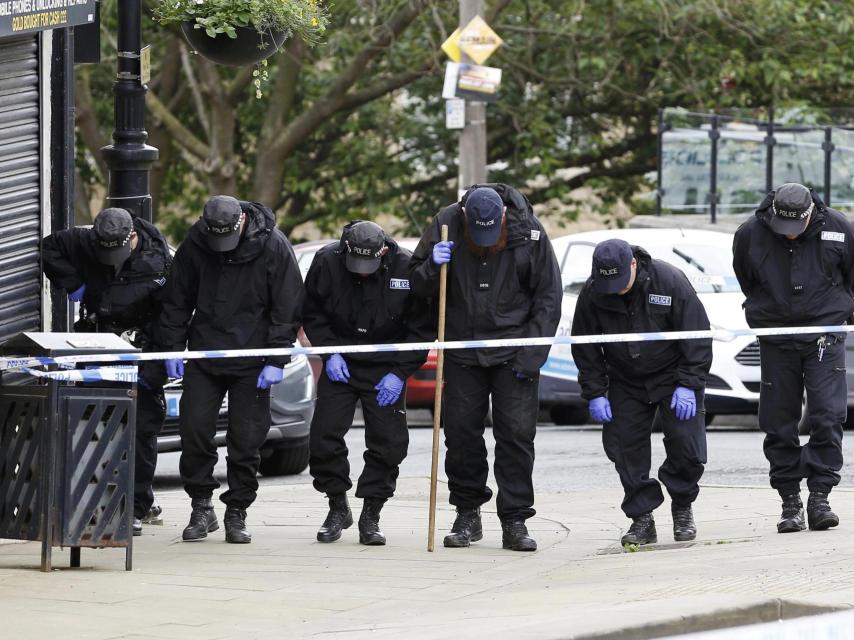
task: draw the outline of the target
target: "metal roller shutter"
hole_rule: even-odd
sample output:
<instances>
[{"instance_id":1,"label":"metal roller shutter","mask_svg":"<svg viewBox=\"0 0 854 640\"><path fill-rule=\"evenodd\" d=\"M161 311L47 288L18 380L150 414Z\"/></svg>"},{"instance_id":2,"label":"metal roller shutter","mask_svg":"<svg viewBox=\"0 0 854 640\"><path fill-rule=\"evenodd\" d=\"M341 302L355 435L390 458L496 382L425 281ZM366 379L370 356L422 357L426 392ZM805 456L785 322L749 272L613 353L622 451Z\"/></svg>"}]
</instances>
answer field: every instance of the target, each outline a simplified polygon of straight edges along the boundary
<instances>
[{"instance_id":1,"label":"metal roller shutter","mask_svg":"<svg viewBox=\"0 0 854 640\"><path fill-rule=\"evenodd\" d=\"M21 331L39 330L41 326L41 289L39 244L41 233L40 190L39 83L39 65L37 36L0 40L0 343Z\"/></svg>"}]
</instances>

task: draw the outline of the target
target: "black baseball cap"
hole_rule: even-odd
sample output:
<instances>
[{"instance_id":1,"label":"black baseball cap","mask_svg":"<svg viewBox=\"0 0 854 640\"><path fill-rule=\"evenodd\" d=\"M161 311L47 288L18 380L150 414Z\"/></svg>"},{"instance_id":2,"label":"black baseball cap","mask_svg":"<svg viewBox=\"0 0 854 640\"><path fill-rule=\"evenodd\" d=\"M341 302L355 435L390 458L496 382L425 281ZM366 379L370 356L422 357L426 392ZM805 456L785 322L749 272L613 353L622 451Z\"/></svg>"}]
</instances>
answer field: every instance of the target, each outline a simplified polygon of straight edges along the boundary
<instances>
[{"instance_id":1,"label":"black baseball cap","mask_svg":"<svg viewBox=\"0 0 854 640\"><path fill-rule=\"evenodd\" d=\"M594 291L605 294L616 294L627 287L631 276L631 263L634 257L631 247L627 242L617 239L609 239L598 244L594 251L592 261L592 274Z\"/></svg>"},{"instance_id":2,"label":"black baseball cap","mask_svg":"<svg viewBox=\"0 0 854 640\"><path fill-rule=\"evenodd\" d=\"M501 219L504 208L504 204L499 194L493 189L489 187L478 187L469 193L465 201L464 208L469 230L469 235L475 244L482 247L488 247L496 244L501 234Z\"/></svg>"},{"instance_id":3,"label":"black baseball cap","mask_svg":"<svg viewBox=\"0 0 854 640\"><path fill-rule=\"evenodd\" d=\"M347 226L342 235L342 239L346 252L345 263L348 270L353 273L363 274L374 273L380 266L385 244L385 235L383 229L378 225L369 221L358 221Z\"/></svg>"},{"instance_id":4,"label":"black baseball cap","mask_svg":"<svg viewBox=\"0 0 854 640\"><path fill-rule=\"evenodd\" d=\"M222 195L210 197L204 206L203 219L207 226L206 241L211 250L219 252L227 252L236 248L240 239L240 224L243 214L240 204L234 197Z\"/></svg>"},{"instance_id":5,"label":"black baseball cap","mask_svg":"<svg viewBox=\"0 0 854 640\"><path fill-rule=\"evenodd\" d=\"M94 249L97 260L105 265L118 266L124 263L131 254L130 238L134 228L132 215L126 210L121 208L106 208L97 215L93 224L92 231L94 238Z\"/></svg>"},{"instance_id":6,"label":"black baseball cap","mask_svg":"<svg viewBox=\"0 0 854 640\"><path fill-rule=\"evenodd\" d=\"M803 185L796 183L785 183L776 189L772 205L772 215L769 223L772 230L776 233L788 236L798 236L806 229L815 206L809 189Z\"/></svg>"}]
</instances>

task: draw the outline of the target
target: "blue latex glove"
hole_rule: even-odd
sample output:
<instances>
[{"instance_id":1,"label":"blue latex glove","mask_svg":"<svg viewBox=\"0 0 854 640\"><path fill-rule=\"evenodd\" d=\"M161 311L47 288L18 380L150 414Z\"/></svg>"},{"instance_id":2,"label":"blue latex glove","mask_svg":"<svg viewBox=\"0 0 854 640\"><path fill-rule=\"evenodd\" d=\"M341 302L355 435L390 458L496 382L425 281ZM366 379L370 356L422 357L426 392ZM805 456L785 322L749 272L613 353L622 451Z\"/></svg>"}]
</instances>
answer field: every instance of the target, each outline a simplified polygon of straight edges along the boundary
<instances>
[{"instance_id":1,"label":"blue latex glove","mask_svg":"<svg viewBox=\"0 0 854 640\"><path fill-rule=\"evenodd\" d=\"M514 370L514 374L515 378L519 380L528 381L532 379L531 377L525 374L518 371Z\"/></svg>"},{"instance_id":2,"label":"blue latex glove","mask_svg":"<svg viewBox=\"0 0 854 640\"><path fill-rule=\"evenodd\" d=\"M137 381L138 386L148 390L152 390L150 386L141 375L138 374Z\"/></svg>"},{"instance_id":3,"label":"blue latex glove","mask_svg":"<svg viewBox=\"0 0 854 640\"><path fill-rule=\"evenodd\" d=\"M86 287L85 283L76 290L68 294L68 299L73 302L80 302L83 298L85 293Z\"/></svg>"},{"instance_id":4,"label":"blue latex glove","mask_svg":"<svg viewBox=\"0 0 854 640\"><path fill-rule=\"evenodd\" d=\"M178 358L165 360L165 367L167 375L170 379L181 378L184 376L184 363L182 359Z\"/></svg>"},{"instance_id":5,"label":"blue latex glove","mask_svg":"<svg viewBox=\"0 0 854 640\"><path fill-rule=\"evenodd\" d=\"M328 378L334 382L348 383L350 376L345 360L341 355L336 353L331 356L326 362L325 368Z\"/></svg>"},{"instance_id":6,"label":"blue latex glove","mask_svg":"<svg viewBox=\"0 0 854 640\"><path fill-rule=\"evenodd\" d=\"M602 396L589 401L589 412L595 421L603 423L612 421L613 417L611 407L609 401L606 397Z\"/></svg>"},{"instance_id":7,"label":"blue latex glove","mask_svg":"<svg viewBox=\"0 0 854 640\"><path fill-rule=\"evenodd\" d=\"M382 407L393 405L397 402L404 387L404 381L392 373L387 373L374 388L378 390L377 399L378 405Z\"/></svg>"},{"instance_id":8,"label":"blue latex glove","mask_svg":"<svg viewBox=\"0 0 854 640\"><path fill-rule=\"evenodd\" d=\"M435 265L442 265L451 261L452 250L454 246L454 241L445 241L443 242L439 242L432 248L432 259Z\"/></svg>"},{"instance_id":9,"label":"blue latex glove","mask_svg":"<svg viewBox=\"0 0 854 640\"><path fill-rule=\"evenodd\" d=\"M273 385L280 383L283 379L283 368L270 365L266 365L262 370L257 380L257 388L262 389L268 389Z\"/></svg>"},{"instance_id":10,"label":"blue latex glove","mask_svg":"<svg viewBox=\"0 0 854 640\"><path fill-rule=\"evenodd\" d=\"M675 410L676 416L680 421L684 421L694 417L696 414L696 395L694 390L679 386L674 391L670 407Z\"/></svg>"}]
</instances>

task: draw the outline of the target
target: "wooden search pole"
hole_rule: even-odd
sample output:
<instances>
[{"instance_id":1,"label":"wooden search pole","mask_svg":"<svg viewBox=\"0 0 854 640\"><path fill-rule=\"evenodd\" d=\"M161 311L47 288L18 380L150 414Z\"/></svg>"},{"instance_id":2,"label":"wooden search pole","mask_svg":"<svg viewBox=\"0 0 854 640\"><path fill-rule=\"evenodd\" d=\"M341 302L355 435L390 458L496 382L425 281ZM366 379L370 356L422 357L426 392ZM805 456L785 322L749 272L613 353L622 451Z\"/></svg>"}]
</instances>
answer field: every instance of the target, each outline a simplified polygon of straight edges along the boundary
<instances>
[{"instance_id":1,"label":"wooden search pole","mask_svg":"<svg viewBox=\"0 0 854 640\"><path fill-rule=\"evenodd\" d=\"M437 484L439 448L443 386L444 350L438 348L436 370L436 383L434 403L431 478L429 510L428 552L432 552L434 547ZM441 343L445 338L445 314L447 287L447 278L448 262L440 265L439 284L439 304L437 337ZM446 242L448 238L448 225L441 225L441 241Z\"/></svg>"}]
</instances>

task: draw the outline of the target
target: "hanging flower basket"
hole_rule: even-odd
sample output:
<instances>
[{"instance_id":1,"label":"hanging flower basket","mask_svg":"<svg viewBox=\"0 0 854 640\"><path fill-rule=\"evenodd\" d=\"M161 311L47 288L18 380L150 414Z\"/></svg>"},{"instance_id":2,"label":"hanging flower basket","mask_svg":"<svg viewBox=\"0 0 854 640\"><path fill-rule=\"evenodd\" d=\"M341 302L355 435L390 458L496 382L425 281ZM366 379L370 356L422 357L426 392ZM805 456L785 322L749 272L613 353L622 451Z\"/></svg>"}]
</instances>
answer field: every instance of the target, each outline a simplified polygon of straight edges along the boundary
<instances>
[{"instance_id":1,"label":"hanging flower basket","mask_svg":"<svg viewBox=\"0 0 854 640\"><path fill-rule=\"evenodd\" d=\"M207 59L219 64L231 66L242 66L255 64L271 56L281 47L287 36L285 32L272 30L262 33L251 27L234 27L237 36L233 38L224 33L220 33L213 37L209 36L204 29L196 28L194 22L186 21L181 24L182 31L191 48Z\"/></svg>"},{"instance_id":2,"label":"hanging flower basket","mask_svg":"<svg viewBox=\"0 0 854 640\"><path fill-rule=\"evenodd\" d=\"M298 38L311 45L319 41L330 19L322 0L161 0L154 8L154 19L165 25L179 25L188 42L201 55L220 64L239 66L255 64L271 56L282 44L286 38Z\"/></svg>"}]
</instances>

